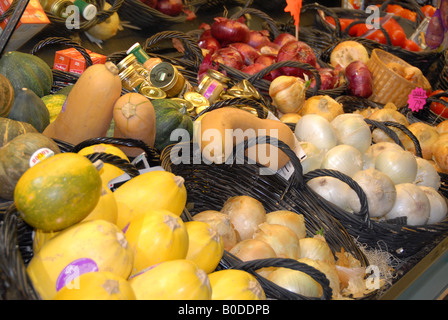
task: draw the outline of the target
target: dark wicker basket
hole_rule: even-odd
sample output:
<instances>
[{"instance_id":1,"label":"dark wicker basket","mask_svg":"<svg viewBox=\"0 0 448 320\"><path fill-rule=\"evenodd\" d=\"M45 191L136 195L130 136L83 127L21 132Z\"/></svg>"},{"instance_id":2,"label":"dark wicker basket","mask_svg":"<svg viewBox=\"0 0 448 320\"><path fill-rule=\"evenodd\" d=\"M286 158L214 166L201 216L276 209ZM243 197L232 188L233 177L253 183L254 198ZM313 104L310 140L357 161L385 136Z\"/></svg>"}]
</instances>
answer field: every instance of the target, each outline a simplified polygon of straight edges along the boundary
<instances>
[{"instance_id":1,"label":"dark wicker basket","mask_svg":"<svg viewBox=\"0 0 448 320\"><path fill-rule=\"evenodd\" d=\"M448 217L441 222L429 225L415 226L406 225L406 222L399 218L399 223L393 223L389 221L381 221L371 220L369 216L368 207L361 207L360 212L355 214L348 212L330 203L317 194L315 194L316 198L327 211L343 224L349 233L361 243L365 244L372 248L384 250L399 258L408 258L416 254L426 246L430 244L439 237L448 234ZM379 122L366 119L365 121L371 126L371 130L378 128L384 131L398 144L403 147L401 142L393 131L387 129L387 127L393 127L402 130L406 135L410 137L415 146L417 156L422 157L421 148L418 139L403 125L391 121ZM348 184L359 196L361 200L365 195L360 189L359 185L350 177L336 170L318 169L305 174L303 179L307 182L316 177L328 176L336 178ZM444 182L439 192L444 195Z\"/></svg>"},{"instance_id":2,"label":"dark wicker basket","mask_svg":"<svg viewBox=\"0 0 448 320\"><path fill-rule=\"evenodd\" d=\"M187 16L184 12L176 16L172 16L165 14L161 12L155 8L152 8L139 0L123 0L122 4L119 9L118 13L121 19L129 21L134 25L141 28L156 27L162 27L177 24L181 24L187 21Z\"/></svg>"},{"instance_id":3,"label":"dark wicker basket","mask_svg":"<svg viewBox=\"0 0 448 320\"><path fill-rule=\"evenodd\" d=\"M365 255L357 246L338 220L328 214L325 208L321 206L303 180L300 161L292 150L285 143L269 137L258 137L247 141L235 147L231 164L211 164L207 161L202 160L200 148L192 142L172 145L164 149L161 155L162 168L184 178L187 191L187 205L191 217L204 210L219 210L229 197L239 195L248 195L262 202L267 212L278 210L288 210L304 215L307 233L311 236L323 230L325 238L334 252L338 252L342 249L353 254L365 267L369 264ZM293 176L288 180L278 173L268 175L260 174L261 165L251 162L240 152L234 152L241 147L247 148L257 144L271 143L278 147L290 157L294 168ZM237 260L231 261L225 260L228 268L238 266ZM366 198L362 205L367 206ZM187 155L182 153L187 151Z\"/></svg>"}]
</instances>

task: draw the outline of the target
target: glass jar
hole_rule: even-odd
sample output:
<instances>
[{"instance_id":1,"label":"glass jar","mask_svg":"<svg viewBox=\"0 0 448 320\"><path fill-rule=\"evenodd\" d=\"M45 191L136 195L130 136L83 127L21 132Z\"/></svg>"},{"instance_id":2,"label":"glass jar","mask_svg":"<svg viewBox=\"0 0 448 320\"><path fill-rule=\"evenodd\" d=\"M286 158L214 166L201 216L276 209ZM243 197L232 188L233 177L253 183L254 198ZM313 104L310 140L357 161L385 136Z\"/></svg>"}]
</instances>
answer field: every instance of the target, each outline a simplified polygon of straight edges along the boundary
<instances>
[{"instance_id":1,"label":"glass jar","mask_svg":"<svg viewBox=\"0 0 448 320\"><path fill-rule=\"evenodd\" d=\"M149 78L150 74L149 71L144 68L138 61L135 55L131 54L129 54L118 63L117 66L118 67L120 72L126 68L130 66L133 66L137 73L138 73L142 76L149 82Z\"/></svg>"},{"instance_id":2,"label":"glass jar","mask_svg":"<svg viewBox=\"0 0 448 320\"><path fill-rule=\"evenodd\" d=\"M181 93L185 93L185 89L187 85L185 79L175 66L167 62L161 62L156 65L151 69L150 76L150 83L154 86L161 89L166 92L168 98L179 96Z\"/></svg>"},{"instance_id":3,"label":"glass jar","mask_svg":"<svg viewBox=\"0 0 448 320\"><path fill-rule=\"evenodd\" d=\"M55 16L59 17L66 18L68 17L68 13L66 11L67 7L74 4L69 0L40 0L41 5L44 10L45 11L49 12Z\"/></svg>"},{"instance_id":4,"label":"glass jar","mask_svg":"<svg viewBox=\"0 0 448 320\"><path fill-rule=\"evenodd\" d=\"M126 52L129 56L129 54L133 54L137 59L137 60L149 73L155 65L162 62L162 59L158 58L151 58L143 49L140 44L140 43L137 42L129 48Z\"/></svg>"},{"instance_id":5,"label":"glass jar","mask_svg":"<svg viewBox=\"0 0 448 320\"><path fill-rule=\"evenodd\" d=\"M138 73L136 71L133 66L128 66L128 67L122 70L118 75L121 80L123 88L129 91L139 92L140 88L144 86L148 86L149 87L150 85L143 76L142 76Z\"/></svg>"}]
</instances>

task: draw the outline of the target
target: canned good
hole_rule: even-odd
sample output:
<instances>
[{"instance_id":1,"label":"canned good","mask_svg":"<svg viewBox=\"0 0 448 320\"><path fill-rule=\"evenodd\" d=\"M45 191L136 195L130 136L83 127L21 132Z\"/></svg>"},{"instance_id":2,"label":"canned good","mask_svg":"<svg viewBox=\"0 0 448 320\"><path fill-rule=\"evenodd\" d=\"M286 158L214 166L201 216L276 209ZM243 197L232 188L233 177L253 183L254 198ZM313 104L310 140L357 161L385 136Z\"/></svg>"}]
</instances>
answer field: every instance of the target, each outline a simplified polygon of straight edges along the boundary
<instances>
[{"instance_id":1,"label":"canned good","mask_svg":"<svg viewBox=\"0 0 448 320\"><path fill-rule=\"evenodd\" d=\"M152 100L157 99L162 99L166 98L166 93L162 90L158 88L150 86L144 86L140 88L139 93Z\"/></svg>"},{"instance_id":2,"label":"canned good","mask_svg":"<svg viewBox=\"0 0 448 320\"><path fill-rule=\"evenodd\" d=\"M218 99L224 91L224 87L222 83L218 81L207 75L204 75L201 81L198 86L198 90L200 94L201 94L211 103L212 103Z\"/></svg>"},{"instance_id":3,"label":"canned good","mask_svg":"<svg viewBox=\"0 0 448 320\"><path fill-rule=\"evenodd\" d=\"M161 89L167 93L167 97L173 97L177 96L181 93L184 88L185 84L185 80L182 74L178 72L177 68L171 64L167 62L162 62L155 65L152 69L150 73L150 81L152 85Z\"/></svg>"},{"instance_id":4,"label":"canned good","mask_svg":"<svg viewBox=\"0 0 448 320\"><path fill-rule=\"evenodd\" d=\"M129 54L118 63L117 66L119 68L119 72L126 68L130 66L133 66L137 73L138 73L144 77L145 79L149 81L149 71L144 68L143 65L140 64L134 54Z\"/></svg>"},{"instance_id":5,"label":"canned good","mask_svg":"<svg viewBox=\"0 0 448 320\"><path fill-rule=\"evenodd\" d=\"M196 114L198 114L203 110L209 107L210 103L204 96L197 92L188 92L184 95L184 99L190 102L193 106Z\"/></svg>"},{"instance_id":6,"label":"canned good","mask_svg":"<svg viewBox=\"0 0 448 320\"><path fill-rule=\"evenodd\" d=\"M118 75L121 80L123 88L129 91L132 91L139 92L140 88L141 87L146 86L150 86L146 79L138 73L136 71L134 67L132 66L128 66L128 67L121 71Z\"/></svg>"}]
</instances>

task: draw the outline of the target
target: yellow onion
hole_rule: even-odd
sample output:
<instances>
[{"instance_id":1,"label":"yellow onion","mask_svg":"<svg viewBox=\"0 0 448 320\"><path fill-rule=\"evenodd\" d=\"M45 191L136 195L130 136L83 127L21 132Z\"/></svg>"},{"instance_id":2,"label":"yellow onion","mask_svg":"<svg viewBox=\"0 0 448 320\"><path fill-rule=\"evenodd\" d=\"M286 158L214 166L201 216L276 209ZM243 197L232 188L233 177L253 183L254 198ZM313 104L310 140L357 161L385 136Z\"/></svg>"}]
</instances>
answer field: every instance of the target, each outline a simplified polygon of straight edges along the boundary
<instances>
[{"instance_id":1,"label":"yellow onion","mask_svg":"<svg viewBox=\"0 0 448 320\"><path fill-rule=\"evenodd\" d=\"M437 123L436 129L439 134L445 133L448 132L448 120L445 120L443 121L438 124Z\"/></svg>"},{"instance_id":2,"label":"yellow onion","mask_svg":"<svg viewBox=\"0 0 448 320\"><path fill-rule=\"evenodd\" d=\"M300 248L300 259L307 258L314 260L321 261L331 264L335 264L335 258L331 249L326 241L322 238L316 236L314 237L310 237L304 238L299 240Z\"/></svg>"},{"instance_id":3,"label":"yellow onion","mask_svg":"<svg viewBox=\"0 0 448 320\"><path fill-rule=\"evenodd\" d=\"M369 119L380 122L389 121L395 122L404 126L404 127L408 127L409 123L406 117L401 113L397 110L386 108L388 109L379 109L372 113L369 117ZM401 129L393 127L388 127L395 132L402 143L406 150L413 147L414 144L410 138ZM375 128L372 133L373 142L377 143L382 141L395 142L387 133L380 129Z\"/></svg>"},{"instance_id":4,"label":"yellow onion","mask_svg":"<svg viewBox=\"0 0 448 320\"><path fill-rule=\"evenodd\" d=\"M125 236L134 254L134 260L132 274L139 272L148 267L167 260L182 259L186 257L189 244L189 240L186 226L180 217L169 211L165 210L149 210L142 216L132 220L131 221L125 233Z\"/></svg>"},{"instance_id":5,"label":"yellow onion","mask_svg":"<svg viewBox=\"0 0 448 320\"><path fill-rule=\"evenodd\" d=\"M162 262L152 267L146 269L140 273L133 276L128 280L136 296L137 300L210 300L212 292L209 279L205 271L199 268L193 261L184 259L180 259Z\"/></svg>"},{"instance_id":6,"label":"yellow onion","mask_svg":"<svg viewBox=\"0 0 448 320\"><path fill-rule=\"evenodd\" d=\"M301 271L291 269L287 268L279 267L274 270L267 275L267 279L280 286L290 291L304 296L317 298L322 296L323 292L322 286L309 275Z\"/></svg>"},{"instance_id":7,"label":"yellow onion","mask_svg":"<svg viewBox=\"0 0 448 320\"><path fill-rule=\"evenodd\" d=\"M335 117L344 113L342 104L339 103L331 97L327 95L317 95L306 99L302 109L301 108L300 114L303 116L309 114L316 114L324 117L327 121L331 122Z\"/></svg>"},{"instance_id":8,"label":"yellow onion","mask_svg":"<svg viewBox=\"0 0 448 320\"><path fill-rule=\"evenodd\" d=\"M261 202L249 196L242 195L240 196L235 196L228 199L224 204L220 211L225 214L229 215L231 224L236 232L238 241L252 238L255 231L258 230L258 225L266 221L266 212Z\"/></svg>"},{"instance_id":9,"label":"yellow onion","mask_svg":"<svg viewBox=\"0 0 448 320\"><path fill-rule=\"evenodd\" d=\"M205 222L199 221L189 221L185 223L188 234L188 251L186 257L186 259L194 261L199 267L207 273L214 271L218 265L224 253L224 246L222 238L218 233L215 228L212 227Z\"/></svg>"},{"instance_id":10,"label":"yellow onion","mask_svg":"<svg viewBox=\"0 0 448 320\"><path fill-rule=\"evenodd\" d=\"M303 105L306 97L305 95L306 93L305 81L298 77L282 75L283 76L276 77L271 83L269 89L269 94L272 99L274 104L278 110L282 113L295 113L299 112Z\"/></svg>"},{"instance_id":11,"label":"yellow onion","mask_svg":"<svg viewBox=\"0 0 448 320\"><path fill-rule=\"evenodd\" d=\"M244 270L232 269L227 269L223 270L215 271L208 275L212 291L212 300L265 300L266 298L264 290L256 278L252 275Z\"/></svg>"},{"instance_id":12,"label":"yellow onion","mask_svg":"<svg viewBox=\"0 0 448 320\"><path fill-rule=\"evenodd\" d=\"M237 237L236 233L231 224L229 215L213 210L206 210L194 215L193 218L194 221L200 221L205 222L216 229L218 233L222 237L224 245L224 249L228 251L233 247L234 247L237 242Z\"/></svg>"},{"instance_id":13,"label":"yellow onion","mask_svg":"<svg viewBox=\"0 0 448 320\"><path fill-rule=\"evenodd\" d=\"M293 231L289 228L285 226L276 224L270 224L266 222L260 224L259 229L254 235L254 239L263 241L269 244L275 252L277 256L281 258L285 258L298 259L300 256L300 250L299 239Z\"/></svg>"},{"instance_id":14,"label":"yellow onion","mask_svg":"<svg viewBox=\"0 0 448 320\"><path fill-rule=\"evenodd\" d=\"M290 228L296 234L299 239L306 237L306 228L304 216L300 214L291 211L285 210L280 210L276 211L269 212L266 216L266 222L270 224L276 224L283 225Z\"/></svg>"},{"instance_id":15,"label":"yellow onion","mask_svg":"<svg viewBox=\"0 0 448 320\"><path fill-rule=\"evenodd\" d=\"M442 171L443 172L448 172L448 133L445 133L440 135L438 140L433 144L432 149L433 155L433 159L436 164Z\"/></svg>"},{"instance_id":16,"label":"yellow onion","mask_svg":"<svg viewBox=\"0 0 448 320\"><path fill-rule=\"evenodd\" d=\"M326 262L307 258L298 259L298 262L304 263L322 272L326 277L329 280L333 298L339 296L341 288L340 285L340 281L336 267L337 265Z\"/></svg>"},{"instance_id":17,"label":"yellow onion","mask_svg":"<svg viewBox=\"0 0 448 320\"><path fill-rule=\"evenodd\" d=\"M289 112L291 113L286 113L281 116L279 120L285 123L291 123L296 124L301 117L302 116L297 113L295 113Z\"/></svg>"},{"instance_id":18,"label":"yellow onion","mask_svg":"<svg viewBox=\"0 0 448 320\"><path fill-rule=\"evenodd\" d=\"M52 300L136 300L135 294L127 279L108 271L98 271L94 272L88 272L82 274L70 284L74 287L65 286L60 289Z\"/></svg>"},{"instance_id":19,"label":"yellow onion","mask_svg":"<svg viewBox=\"0 0 448 320\"><path fill-rule=\"evenodd\" d=\"M243 261L247 261L259 259L276 258L277 256L275 252L269 244L263 241L254 239L247 239L239 242L232 248L229 252L237 257Z\"/></svg>"},{"instance_id":20,"label":"yellow onion","mask_svg":"<svg viewBox=\"0 0 448 320\"><path fill-rule=\"evenodd\" d=\"M421 149L422 153L422 157L427 160L432 159L432 145L435 143L439 136L437 129L433 126L422 122L416 122L409 125L408 128L415 136L419 142ZM415 146L416 145L412 144L411 148L407 150L415 153Z\"/></svg>"}]
</instances>

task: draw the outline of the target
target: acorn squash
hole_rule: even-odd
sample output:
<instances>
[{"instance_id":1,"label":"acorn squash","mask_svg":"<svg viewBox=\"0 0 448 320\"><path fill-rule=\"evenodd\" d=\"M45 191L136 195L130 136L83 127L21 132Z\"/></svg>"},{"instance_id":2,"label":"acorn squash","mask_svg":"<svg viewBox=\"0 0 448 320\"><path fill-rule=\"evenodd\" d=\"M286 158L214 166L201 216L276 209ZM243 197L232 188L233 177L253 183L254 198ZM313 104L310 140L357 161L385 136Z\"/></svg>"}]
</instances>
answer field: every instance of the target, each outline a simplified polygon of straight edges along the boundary
<instances>
[{"instance_id":1,"label":"acorn squash","mask_svg":"<svg viewBox=\"0 0 448 320\"><path fill-rule=\"evenodd\" d=\"M38 132L42 133L45 128L49 125L50 121L50 114L43 100L39 97L31 90L26 88L21 88L23 89L17 91L16 94L13 105L8 116L8 118L15 120L29 123L35 127Z\"/></svg>"},{"instance_id":2,"label":"acorn squash","mask_svg":"<svg viewBox=\"0 0 448 320\"><path fill-rule=\"evenodd\" d=\"M38 131L30 124L25 122L13 120L11 119L0 117L0 148L16 137L20 135L28 132L37 133Z\"/></svg>"},{"instance_id":3,"label":"acorn squash","mask_svg":"<svg viewBox=\"0 0 448 320\"><path fill-rule=\"evenodd\" d=\"M4 75L0 74L0 117L6 117L11 109L14 99L14 90L10 82Z\"/></svg>"},{"instance_id":4,"label":"acorn squash","mask_svg":"<svg viewBox=\"0 0 448 320\"><path fill-rule=\"evenodd\" d=\"M46 156L50 156L53 154L59 154L60 150L57 144L51 139L37 132L32 134L31 132L19 135L10 141L0 149L0 186L0 197L5 199L12 200L15 186L21 177L33 164Z\"/></svg>"},{"instance_id":5,"label":"acorn squash","mask_svg":"<svg viewBox=\"0 0 448 320\"><path fill-rule=\"evenodd\" d=\"M53 74L51 69L45 61L34 55L16 51L8 51L0 59L0 73L7 77L11 83L16 93L23 88L27 88L35 92L37 96L42 97L45 95L49 94L53 84Z\"/></svg>"},{"instance_id":6,"label":"acorn squash","mask_svg":"<svg viewBox=\"0 0 448 320\"><path fill-rule=\"evenodd\" d=\"M171 133L176 129L184 129L192 140L193 128L193 122L185 106L182 106L178 103L169 99L156 99L152 101L156 116L156 132L154 146L157 149L161 151L168 145L179 142L180 138L179 136L175 137L171 137Z\"/></svg>"}]
</instances>

